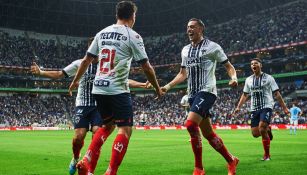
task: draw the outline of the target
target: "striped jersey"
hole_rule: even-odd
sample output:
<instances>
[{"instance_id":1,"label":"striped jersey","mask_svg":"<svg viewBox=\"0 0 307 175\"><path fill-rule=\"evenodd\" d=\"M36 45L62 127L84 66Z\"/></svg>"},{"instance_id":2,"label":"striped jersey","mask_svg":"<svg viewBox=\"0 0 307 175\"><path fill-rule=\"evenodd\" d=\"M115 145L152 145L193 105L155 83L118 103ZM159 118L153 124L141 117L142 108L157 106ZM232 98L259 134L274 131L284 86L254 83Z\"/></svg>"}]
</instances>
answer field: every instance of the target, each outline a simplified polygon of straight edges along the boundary
<instances>
[{"instance_id":1,"label":"striped jersey","mask_svg":"<svg viewBox=\"0 0 307 175\"><path fill-rule=\"evenodd\" d=\"M76 106L96 106L96 102L91 92L93 87L93 82L96 72L97 68L97 64L93 64L92 62L88 68L85 73L80 79L78 89L76 100ZM74 76L77 72L78 68L79 68L82 61L81 59L80 59L73 62L62 70L66 77L70 77Z\"/></svg>"},{"instance_id":2,"label":"striped jersey","mask_svg":"<svg viewBox=\"0 0 307 175\"><path fill-rule=\"evenodd\" d=\"M301 111L301 109L295 106L293 107L291 107L289 111L290 111L291 116L291 120L298 120L298 115Z\"/></svg>"},{"instance_id":3,"label":"striped jersey","mask_svg":"<svg viewBox=\"0 0 307 175\"><path fill-rule=\"evenodd\" d=\"M226 63L228 59L223 50L218 44L208 39L204 39L196 46L188 45L183 48L181 53L182 61L181 66L187 69L188 93L190 98L191 97L200 91L204 91L217 95L216 82L215 71L217 62Z\"/></svg>"},{"instance_id":4,"label":"striped jersey","mask_svg":"<svg viewBox=\"0 0 307 175\"><path fill-rule=\"evenodd\" d=\"M130 69L132 59L139 62L144 61L148 59L145 49L142 37L132 29L124 25L119 25L115 24L104 28L101 32L97 33L92 43L87 52L87 54L93 57L98 57L99 61L97 72L95 77L93 89L92 94L101 94L112 95L124 93L129 93L130 91L128 84L128 77Z\"/></svg>"},{"instance_id":5,"label":"striped jersey","mask_svg":"<svg viewBox=\"0 0 307 175\"><path fill-rule=\"evenodd\" d=\"M263 73L258 77L257 78L254 74L248 77L245 81L243 92L251 95L251 111L256 111L265 108L269 108L273 109L274 103L272 92L279 90L279 88L275 81L275 80L271 75L264 73Z\"/></svg>"}]
</instances>

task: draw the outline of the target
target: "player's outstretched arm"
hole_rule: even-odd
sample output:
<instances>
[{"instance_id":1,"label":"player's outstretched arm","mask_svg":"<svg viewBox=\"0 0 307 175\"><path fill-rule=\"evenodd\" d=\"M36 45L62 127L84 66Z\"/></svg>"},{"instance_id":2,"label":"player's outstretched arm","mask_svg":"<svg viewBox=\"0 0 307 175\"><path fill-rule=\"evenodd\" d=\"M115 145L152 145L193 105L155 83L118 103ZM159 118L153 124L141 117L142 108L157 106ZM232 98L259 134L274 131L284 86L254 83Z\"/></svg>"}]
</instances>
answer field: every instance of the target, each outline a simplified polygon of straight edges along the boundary
<instances>
[{"instance_id":1,"label":"player's outstretched arm","mask_svg":"<svg viewBox=\"0 0 307 175\"><path fill-rule=\"evenodd\" d=\"M147 88L148 86L147 82L145 83L140 82L130 79L128 79L130 89L131 88L140 88L149 89Z\"/></svg>"},{"instance_id":2,"label":"player's outstretched arm","mask_svg":"<svg viewBox=\"0 0 307 175\"><path fill-rule=\"evenodd\" d=\"M178 84L183 82L187 77L186 68L182 67L179 72L173 80L161 88L164 93L165 93L170 90L170 89Z\"/></svg>"},{"instance_id":3,"label":"player's outstretched arm","mask_svg":"<svg viewBox=\"0 0 307 175\"><path fill-rule=\"evenodd\" d=\"M69 90L69 94L72 95L72 91L78 87L79 81L82 76L86 71L91 63L94 59L93 57L86 55L83 59L73 80L71 84L70 85Z\"/></svg>"},{"instance_id":4,"label":"player's outstretched arm","mask_svg":"<svg viewBox=\"0 0 307 175\"><path fill-rule=\"evenodd\" d=\"M37 75L35 76L40 76L49 78L54 79L60 79L64 77L65 76L63 72L61 71L47 71L41 70L37 64L35 63L37 62L33 62L30 69L32 74Z\"/></svg>"},{"instance_id":5,"label":"player's outstretched arm","mask_svg":"<svg viewBox=\"0 0 307 175\"><path fill-rule=\"evenodd\" d=\"M284 101L279 91L275 91L274 94L274 96L279 103L279 104L282 108L285 114L289 114L289 110Z\"/></svg>"},{"instance_id":6,"label":"player's outstretched arm","mask_svg":"<svg viewBox=\"0 0 307 175\"><path fill-rule=\"evenodd\" d=\"M248 94L247 93L243 93L241 96L238 104L234 111L234 113L236 113L240 111L240 109L244 103L245 103L248 98Z\"/></svg>"},{"instance_id":7,"label":"player's outstretched arm","mask_svg":"<svg viewBox=\"0 0 307 175\"><path fill-rule=\"evenodd\" d=\"M226 68L228 75L231 79L229 82L229 85L233 87L237 86L238 85L238 81L236 71L233 65L229 62L229 61L225 63L224 66Z\"/></svg>"},{"instance_id":8,"label":"player's outstretched arm","mask_svg":"<svg viewBox=\"0 0 307 175\"><path fill-rule=\"evenodd\" d=\"M149 62L148 60L142 64L141 65L142 68L148 80L155 89L155 90L157 94L159 99L162 95L163 95L160 87L158 81L157 81L155 72L153 68Z\"/></svg>"}]
</instances>

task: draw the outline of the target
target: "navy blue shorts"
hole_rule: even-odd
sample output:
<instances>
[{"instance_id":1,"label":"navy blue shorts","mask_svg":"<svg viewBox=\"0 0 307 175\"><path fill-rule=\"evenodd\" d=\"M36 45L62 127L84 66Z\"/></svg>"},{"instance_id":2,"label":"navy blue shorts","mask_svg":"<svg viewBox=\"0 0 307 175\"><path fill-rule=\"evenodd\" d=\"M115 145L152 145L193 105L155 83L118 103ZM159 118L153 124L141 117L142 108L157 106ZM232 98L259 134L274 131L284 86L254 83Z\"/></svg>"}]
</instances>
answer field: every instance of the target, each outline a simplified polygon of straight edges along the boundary
<instances>
[{"instance_id":1,"label":"navy blue shorts","mask_svg":"<svg viewBox=\"0 0 307 175\"><path fill-rule=\"evenodd\" d=\"M85 128L88 130L89 130L89 126L102 126L102 119L96 107L97 106L77 106L75 110L75 114L73 118L74 126L75 130L77 128Z\"/></svg>"},{"instance_id":2,"label":"navy blue shorts","mask_svg":"<svg viewBox=\"0 0 307 175\"><path fill-rule=\"evenodd\" d=\"M190 98L189 97L190 110L198 114L204 118L205 117L209 117L210 115L209 111L212 107L215 102L216 98L216 97L214 94L206 92L201 91L199 92Z\"/></svg>"},{"instance_id":3,"label":"navy blue shorts","mask_svg":"<svg viewBox=\"0 0 307 175\"><path fill-rule=\"evenodd\" d=\"M111 95L102 95L94 94L97 104L97 108L102 117L103 121L103 124L106 124L112 121L118 126L133 126L133 118L132 101L130 93L121 93L123 94Z\"/></svg>"},{"instance_id":4,"label":"navy blue shorts","mask_svg":"<svg viewBox=\"0 0 307 175\"><path fill-rule=\"evenodd\" d=\"M272 109L270 108L265 108L260 110L254 111L252 111L251 116L251 127L257 127L259 126L259 122L262 121L266 122L266 123L270 124L272 113Z\"/></svg>"}]
</instances>

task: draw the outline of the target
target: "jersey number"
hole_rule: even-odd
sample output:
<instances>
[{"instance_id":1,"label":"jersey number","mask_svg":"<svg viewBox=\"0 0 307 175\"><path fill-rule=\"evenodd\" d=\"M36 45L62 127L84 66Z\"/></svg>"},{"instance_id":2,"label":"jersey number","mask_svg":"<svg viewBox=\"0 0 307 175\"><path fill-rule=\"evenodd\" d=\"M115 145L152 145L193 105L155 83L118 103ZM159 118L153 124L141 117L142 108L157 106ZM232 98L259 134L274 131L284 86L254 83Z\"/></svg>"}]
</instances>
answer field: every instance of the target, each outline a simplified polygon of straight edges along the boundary
<instances>
[{"instance_id":1,"label":"jersey number","mask_svg":"<svg viewBox=\"0 0 307 175\"><path fill-rule=\"evenodd\" d=\"M108 72L114 69L114 61L116 50L103 49L101 52L102 55L104 55L103 57L100 61L100 72L105 74L110 73ZM108 62L110 63L110 67L109 68L107 67L103 67L104 63L108 63Z\"/></svg>"}]
</instances>

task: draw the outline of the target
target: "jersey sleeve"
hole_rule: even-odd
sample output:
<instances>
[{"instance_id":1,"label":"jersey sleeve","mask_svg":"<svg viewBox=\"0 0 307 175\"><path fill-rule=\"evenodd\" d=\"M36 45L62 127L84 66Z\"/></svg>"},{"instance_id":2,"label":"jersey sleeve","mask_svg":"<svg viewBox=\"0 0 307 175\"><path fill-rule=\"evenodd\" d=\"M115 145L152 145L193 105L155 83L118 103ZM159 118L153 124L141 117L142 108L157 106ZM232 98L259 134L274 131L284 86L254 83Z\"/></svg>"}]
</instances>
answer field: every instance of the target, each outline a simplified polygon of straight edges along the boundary
<instances>
[{"instance_id":1,"label":"jersey sleeve","mask_svg":"<svg viewBox=\"0 0 307 175\"><path fill-rule=\"evenodd\" d=\"M146 54L145 48L142 37L138 34L136 32L132 32L130 35L130 41L133 57L134 60L138 62L141 62L148 59L147 52Z\"/></svg>"},{"instance_id":2,"label":"jersey sleeve","mask_svg":"<svg viewBox=\"0 0 307 175\"><path fill-rule=\"evenodd\" d=\"M270 78L271 88L272 92L278 91L279 89L279 88L275 80L271 75Z\"/></svg>"},{"instance_id":3,"label":"jersey sleeve","mask_svg":"<svg viewBox=\"0 0 307 175\"><path fill-rule=\"evenodd\" d=\"M243 92L249 94L250 92L250 87L248 85L248 78L246 78L243 90Z\"/></svg>"},{"instance_id":4,"label":"jersey sleeve","mask_svg":"<svg viewBox=\"0 0 307 175\"><path fill-rule=\"evenodd\" d=\"M226 55L220 45L216 44L215 46L214 44L215 49L214 54L215 58L217 61L218 62L223 64L229 61L228 60L228 59Z\"/></svg>"},{"instance_id":5,"label":"jersey sleeve","mask_svg":"<svg viewBox=\"0 0 307 175\"><path fill-rule=\"evenodd\" d=\"M71 77L75 75L81 63L81 61L79 60L77 60L73 62L64 68L62 71L65 75L67 77Z\"/></svg>"},{"instance_id":6,"label":"jersey sleeve","mask_svg":"<svg viewBox=\"0 0 307 175\"><path fill-rule=\"evenodd\" d=\"M97 58L99 54L98 39L99 34L98 36L97 34L89 47L87 51L87 55L94 58Z\"/></svg>"},{"instance_id":7,"label":"jersey sleeve","mask_svg":"<svg viewBox=\"0 0 307 175\"><path fill-rule=\"evenodd\" d=\"M186 67L186 59L184 55L184 48L181 53L182 62L181 63L181 67Z\"/></svg>"}]
</instances>

